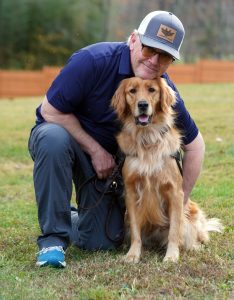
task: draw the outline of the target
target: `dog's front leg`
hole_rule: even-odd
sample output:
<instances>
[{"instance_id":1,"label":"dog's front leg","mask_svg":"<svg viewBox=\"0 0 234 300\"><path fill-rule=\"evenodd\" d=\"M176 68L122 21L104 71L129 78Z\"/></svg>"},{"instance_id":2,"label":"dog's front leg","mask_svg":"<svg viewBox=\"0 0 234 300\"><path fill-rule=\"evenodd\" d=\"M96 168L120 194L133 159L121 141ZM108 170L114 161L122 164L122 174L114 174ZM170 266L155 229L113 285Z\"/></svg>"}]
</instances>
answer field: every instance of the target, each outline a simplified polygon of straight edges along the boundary
<instances>
[{"instance_id":1,"label":"dog's front leg","mask_svg":"<svg viewBox=\"0 0 234 300\"><path fill-rule=\"evenodd\" d=\"M168 261L177 262L179 257L179 245L182 237L183 223L183 200L184 196L182 191L177 192L173 190L169 192L170 194L169 199L169 213L170 225L168 239L168 244L166 254L163 261L165 262Z\"/></svg>"},{"instance_id":2,"label":"dog's front leg","mask_svg":"<svg viewBox=\"0 0 234 300\"><path fill-rule=\"evenodd\" d=\"M134 186L125 186L126 190L126 206L129 218L130 228L131 241L131 245L129 250L124 259L126 263L127 262L132 262L136 263L139 262L141 254L142 243L141 238L141 230L140 226L139 221L137 218L136 211L136 205L137 197L136 192L133 187Z\"/></svg>"}]
</instances>

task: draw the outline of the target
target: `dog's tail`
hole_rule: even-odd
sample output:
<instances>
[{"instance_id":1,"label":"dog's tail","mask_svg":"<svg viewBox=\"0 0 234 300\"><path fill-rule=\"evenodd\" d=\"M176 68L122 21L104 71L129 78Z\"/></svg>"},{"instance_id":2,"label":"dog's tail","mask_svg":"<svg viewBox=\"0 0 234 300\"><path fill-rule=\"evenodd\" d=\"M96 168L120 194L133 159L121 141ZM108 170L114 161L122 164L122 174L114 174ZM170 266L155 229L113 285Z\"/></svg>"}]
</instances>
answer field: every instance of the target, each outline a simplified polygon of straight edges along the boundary
<instances>
[{"instance_id":1,"label":"dog's tail","mask_svg":"<svg viewBox=\"0 0 234 300\"><path fill-rule=\"evenodd\" d=\"M212 232L216 232L223 233L224 229L224 227L219 219L215 218L210 218L212 219L208 219L207 222L206 227L207 231Z\"/></svg>"},{"instance_id":2,"label":"dog's tail","mask_svg":"<svg viewBox=\"0 0 234 300\"><path fill-rule=\"evenodd\" d=\"M184 245L185 249L189 249L189 250L193 249L195 250L200 248L200 244L207 243L209 240L209 232L215 232L222 233L224 229L224 227L219 219L215 218L207 218L204 212L199 208L197 204L191 201L190 201L189 205L189 209L190 210L186 211L185 217L186 216L185 220L184 233Z\"/></svg>"}]
</instances>

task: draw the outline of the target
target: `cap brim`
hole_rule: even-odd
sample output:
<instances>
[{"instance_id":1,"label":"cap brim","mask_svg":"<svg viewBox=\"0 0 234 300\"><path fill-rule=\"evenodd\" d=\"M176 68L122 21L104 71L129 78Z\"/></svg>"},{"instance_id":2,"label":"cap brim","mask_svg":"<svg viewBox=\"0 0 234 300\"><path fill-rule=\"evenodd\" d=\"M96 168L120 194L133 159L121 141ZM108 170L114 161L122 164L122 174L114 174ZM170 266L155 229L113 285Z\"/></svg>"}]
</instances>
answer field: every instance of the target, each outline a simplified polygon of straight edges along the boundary
<instances>
[{"instance_id":1,"label":"cap brim","mask_svg":"<svg viewBox=\"0 0 234 300\"><path fill-rule=\"evenodd\" d=\"M140 34L139 35L141 43L147 46L159 49L164 51L168 53L174 57L174 58L179 60L180 59L180 55L178 51L172 48L160 41L160 42L147 37L148 36L144 36Z\"/></svg>"}]
</instances>

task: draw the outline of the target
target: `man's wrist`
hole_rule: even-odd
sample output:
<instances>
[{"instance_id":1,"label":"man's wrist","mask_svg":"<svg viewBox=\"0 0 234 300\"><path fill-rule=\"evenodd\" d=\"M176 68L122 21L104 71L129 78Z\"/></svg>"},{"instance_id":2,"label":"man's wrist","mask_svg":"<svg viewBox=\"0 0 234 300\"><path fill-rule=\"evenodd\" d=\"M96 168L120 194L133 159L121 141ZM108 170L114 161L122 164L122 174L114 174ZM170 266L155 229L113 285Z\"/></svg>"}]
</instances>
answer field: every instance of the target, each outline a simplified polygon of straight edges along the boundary
<instances>
[{"instance_id":1,"label":"man's wrist","mask_svg":"<svg viewBox=\"0 0 234 300\"><path fill-rule=\"evenodd\" d=\"M99 144L95 142L96 143L93 143L90 145L89 146L88 154L91 156L95 155L95 154L101 150L102 148Z\"/></svg>"}]
</instances>

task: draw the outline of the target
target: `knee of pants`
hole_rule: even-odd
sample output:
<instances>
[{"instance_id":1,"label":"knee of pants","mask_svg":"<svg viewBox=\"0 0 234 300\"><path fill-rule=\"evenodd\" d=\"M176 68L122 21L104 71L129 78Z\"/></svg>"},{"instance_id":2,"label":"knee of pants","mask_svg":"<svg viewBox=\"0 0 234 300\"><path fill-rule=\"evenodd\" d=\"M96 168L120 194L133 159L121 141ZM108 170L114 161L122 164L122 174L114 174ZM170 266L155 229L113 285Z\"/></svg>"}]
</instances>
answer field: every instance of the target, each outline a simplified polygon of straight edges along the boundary
<instances>
[{"instance_id":1,"label":"knee of pants","mask_svg":"<svg viewBox=\"0 0 234 300\"><path fill-rule=\"evenodd\" d=\"M81 216L76 213L72 213L72 218L71 216L72 223L72 227L71 242L80 248L91 251L100 250L112 250L116 249L121 245L122 241L114 241L108 237L104 226L96 218L95 214L90 213L84 214L87 216ZM115 229L115 233L118 235L123 235L122 228L120 227ZM85 217L85 223L81 220Z\"/></svg>"},{"instance_id":2,"label":"knee of pants","mask_svg":"<svg viewBox=\"0 0 234 300\"><path fill-rule=\"evenodd\" d=\"M56 124L52 124L46 123L46 124L37 129L35 129L39 131L35 133L34 145L33 146L34 152L34 156L37 157L37 155L43 155L52 157L65 156L69 153L70 140L70 136L69 134L63 127Z\"/></svg>"}]
</instances>

